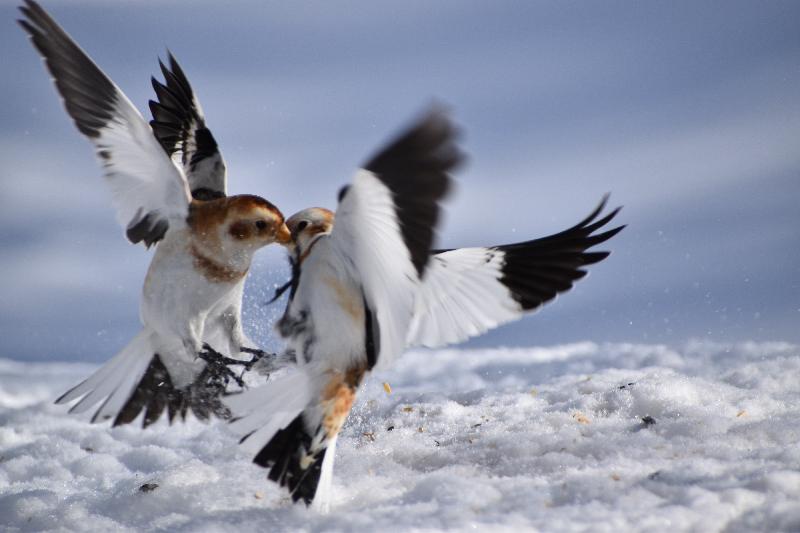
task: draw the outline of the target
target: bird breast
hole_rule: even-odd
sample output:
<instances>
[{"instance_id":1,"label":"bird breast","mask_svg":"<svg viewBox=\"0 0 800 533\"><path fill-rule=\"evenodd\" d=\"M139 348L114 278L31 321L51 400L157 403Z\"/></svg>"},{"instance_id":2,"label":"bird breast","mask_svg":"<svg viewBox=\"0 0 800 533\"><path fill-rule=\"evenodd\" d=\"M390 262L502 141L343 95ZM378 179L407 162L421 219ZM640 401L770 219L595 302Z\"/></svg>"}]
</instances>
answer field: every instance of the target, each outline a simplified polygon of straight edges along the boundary
<instances>
[{"instance_id":1,"label":"bird breast","mask_svg":"<svg viewBox=\"0 0 800 533\"><path fill-rule=\"evenodd\" d=\"M338 306L356 325L360 325L364 324L364 312L363 297L350 286L346 285L341 281L332 275L327 275L321 280L324 285L329 288Z\"/></svg>"},{"instance_id":2,"label":"bird breast","mask_svg":"<svg viewBox=\"0 0 800 533\"><path fill-rule=\"evenodd\" d=\"M321 240L314 247L313 253L302 263L298 288L280 325L293 326L280 329L297 353L303 355L300 359L322 363L330 369L344 372L349 368L366 362L365 341L365 313L363 296L359 286L351 279L338 256L332 253L328 242Z\"/></svg>"},{"instance_id":3,"label":"bird breast","mask_svg":"<svg viewBox=\"0 0 800 533\"><path fill-rule=\"evenodd\" d=\"M247 273L248 269L237 268L206 255L197 245L193 243L189 246L189 250L193 258L193 265L197 272L201 274L205 279L212 283L235 283L244 277Z\"/></svg>"}]
</instances>

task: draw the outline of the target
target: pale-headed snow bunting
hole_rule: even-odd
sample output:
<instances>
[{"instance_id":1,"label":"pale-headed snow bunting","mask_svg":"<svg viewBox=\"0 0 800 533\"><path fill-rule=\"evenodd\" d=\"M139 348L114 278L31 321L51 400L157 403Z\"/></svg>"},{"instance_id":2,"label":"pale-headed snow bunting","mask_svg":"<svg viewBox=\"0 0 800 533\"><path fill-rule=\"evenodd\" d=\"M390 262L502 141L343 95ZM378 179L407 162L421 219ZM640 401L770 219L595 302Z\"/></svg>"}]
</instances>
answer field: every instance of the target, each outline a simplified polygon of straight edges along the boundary
<instances>
[{"instance_id":1,"label":"pale-headed snow bunting","mask_svg":"<svg viewBox=\"0 0 800 533\"><path fill-rule=\"evenodd\" d=\"M304 245L295 265L296 271L287 310L276 326L297 361L297 370L259 387L224 399L239 418L232 422L232 429L245 435L245 444L256 453L255 462L269 470L269 478L288 488L293 500L327 506L337 436L347 417L364 376L373 369L386 366L403 352L414 314L415 296L426 274L439 215L439 203L449 189L452 171L462 158L455 145L456 131L444 111L434 109L366 163L340 195L336 223L329 232L320 226L304 228L296 234Z\"/></svg>"},{"instance_id":2,"label":"pale-headed snow bunting","mask_svg":"<svg viewBox=\"0 0 800 533\"><path fill-rule=\"evenodd\" d=\"M227 400L239 417L233 423L248 450L256 453L254 463L270 469L270 479L288 487L295 501L313 502L324 510L329 506L333 458L336 436L350 409L363 375L376 364L374 331L379 331L383 323L375 320L367 300L359 305L357 288L359 283L331 266L325 252L317 252L317 248L338 233L342 209L346 209L346 226L339 239L343 241L360 227L347 203L352 187L344 189L338 215L323 207L302 210L286 220L294 241L290 253L293 279L283 288L290 291L286 314L277 326L281 334L289 339L288 352L297 358L299 370L280 381ZM390 292L396 299L398 290L413 291L404 295L411 304L411 320L403 322L405 335L402 347L393 349L393 355L413 346L437 347L466 340L534 311L572 287L574 282L587 274L585 267L605 259L610 252L588 250L618 234L624 226L600 232L620 211L619 207L602 216L608 196L584 219L569 229L546 237L507 245L429 251L416 257L416 265L425 265L413 283L402 284ZM356 317L363 322L367 366L346 365L335 355L330 358L333 362L321 376L313 363L316 346L326 342L331 353L349 353L351 340L349 331L333 317ZM385 253L375 264L384 266L392 261L391 252L402 262L405 250L384 248L374 254ZM401 277L370 275L389 292ZM362 263L347 254L341 261L357 269ZM397 213L402 213L402 205L396 205ZM358 199L369 198L363 191ZM317 260L326 262L318 268Z\"/></svg>"}]
</instances>

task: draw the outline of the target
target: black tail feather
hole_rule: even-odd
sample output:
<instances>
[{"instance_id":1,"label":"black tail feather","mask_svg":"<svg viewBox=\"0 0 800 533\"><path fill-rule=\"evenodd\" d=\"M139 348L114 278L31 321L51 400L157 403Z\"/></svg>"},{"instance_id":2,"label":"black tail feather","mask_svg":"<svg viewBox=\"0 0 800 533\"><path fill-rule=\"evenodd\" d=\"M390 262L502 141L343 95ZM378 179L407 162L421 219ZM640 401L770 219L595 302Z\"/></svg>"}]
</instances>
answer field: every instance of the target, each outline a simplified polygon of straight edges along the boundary
<instances>
[{"instance_id":1,"label":"black tail feather","mask_svg":"<svg viewBox=\"0 0 800 533\"><path fill-rule=\"evenodd\" d=\"M166 408L170 425L177 417L184 421L190 409L198 419L205 421L215 417L227 420L232 415L220 400L225 393L227 381L222 379L208 366L202 371L192 384L182 388L175 388L168 371L159 355L155 354L138 385L113 422L113 427L131 423L145 410L143 426L145 428L157 421Z\"/></svg>"},{"instance_id":2,"label":"black tail feather","mask_svg":"<svg viewBox=\"0 0 800 533\"><path fill-rule=\"evenodd\" d=\"M302 500L306 505L310 505L314 498L320 478L322 463L327 449L322 449L312 457L304 460L308 456L312 437L307 430L302 414L296 417L288 426L277 432L269 442L256 456L252 462L269 470L268 478L283 487L287 487L294 502ZM310 461L304 468L303 464L306 460Z\"/></svg>"}]
</instances>

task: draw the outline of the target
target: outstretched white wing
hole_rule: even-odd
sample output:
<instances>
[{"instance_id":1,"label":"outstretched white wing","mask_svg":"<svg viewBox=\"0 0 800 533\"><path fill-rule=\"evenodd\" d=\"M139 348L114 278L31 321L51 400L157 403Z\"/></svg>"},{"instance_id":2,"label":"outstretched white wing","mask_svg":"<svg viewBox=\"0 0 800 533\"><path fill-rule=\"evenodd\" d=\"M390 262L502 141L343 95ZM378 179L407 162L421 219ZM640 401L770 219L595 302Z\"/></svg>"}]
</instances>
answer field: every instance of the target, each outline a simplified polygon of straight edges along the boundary
<instances>
[{"instance_id":1,"label":"outstretched white wing","mask_svg":"<svg viewBox=\"0 0 800 533\"><path fill-rule=\"evenodd\" d=\"M181 224L187 215L190 196L186 181L181 171L167 156L153 135L151 128L124 94L94 63L42 7L32 0L25 0L25 5L19 8L27 19L19 21L44 59L67 110L79 130L93 142L103 165L120 221L126 229L127 236L132 243L143 241L148 247L162 238L171 224Z\"/></svg>"},{"instance_id":2,"label":"outstretched white wing","mask_svg":"<svg viewBox=\"0 0 800 533\"><path fill-rule=\"evenodd\" d=\"M585 266L599 262L608 256L609 252L586 252L589 248L606 241L622 230L624 225L598 234L593 234L613 219L620 208L597 220L607 201L605 197L600 205L585 219L575 226L559 233L543 238L502 246L454 249L434 253L426 271L415 301L415 310L407 340L409 346L437 347L462 341L519 318L527 312L532 312L572 287L574 282L586 275Z\"/></svg>"},{"instance_id":3,"label":"outstretched white wing","mask_svg":"<svg viewBox=\"0 0 800 533\"><path fill-rule=\"evenodd\" d=\"M439 203L448 191L450 184L449 172L460 162L460 155L455 145L456 130L443 111L435 109L370 160L355 176L351 185L342 191L334 228L330 237L332 246L337 248L341 256L349 258L353 278L360 281L367 310L367 349L369 366L386 365L403 351L414 307L414 298L427 264L439 216Z\"/></svg>"}]
</instances>

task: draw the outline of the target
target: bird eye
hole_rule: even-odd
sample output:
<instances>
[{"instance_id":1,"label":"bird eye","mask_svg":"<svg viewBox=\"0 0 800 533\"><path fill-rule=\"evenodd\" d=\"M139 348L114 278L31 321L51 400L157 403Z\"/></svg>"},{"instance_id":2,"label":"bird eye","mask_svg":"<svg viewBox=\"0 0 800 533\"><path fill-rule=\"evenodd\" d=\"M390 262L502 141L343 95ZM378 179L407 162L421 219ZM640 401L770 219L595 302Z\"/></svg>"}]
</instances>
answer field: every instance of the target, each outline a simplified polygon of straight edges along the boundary
<instances>
[{"instance_id":1,"label":"bird eye","mask_svg":"<svg viewBox=\"0 0 800 533\"><path fill-rule=\"evenodd\" d=\"M297 226L297 230L300 231L304 230L308 225L308 221L302 220L304 221L300 221Z\"/></svg>"},{"instance_id":2,"label":"bird eye","mask_svg":"<svg viewBox=\"0 0 800 533\"><path fill-rule=\"evenodd\" d=\"M267 225L266 221L262 220L258 220L255 224L258 229L261 230L265 229L267 226Z\"/></svg>"}]
</instances>

